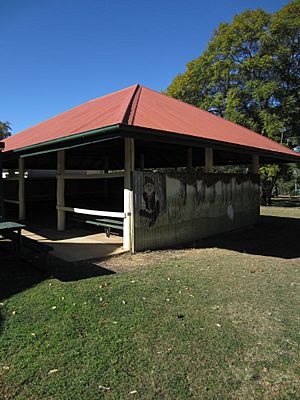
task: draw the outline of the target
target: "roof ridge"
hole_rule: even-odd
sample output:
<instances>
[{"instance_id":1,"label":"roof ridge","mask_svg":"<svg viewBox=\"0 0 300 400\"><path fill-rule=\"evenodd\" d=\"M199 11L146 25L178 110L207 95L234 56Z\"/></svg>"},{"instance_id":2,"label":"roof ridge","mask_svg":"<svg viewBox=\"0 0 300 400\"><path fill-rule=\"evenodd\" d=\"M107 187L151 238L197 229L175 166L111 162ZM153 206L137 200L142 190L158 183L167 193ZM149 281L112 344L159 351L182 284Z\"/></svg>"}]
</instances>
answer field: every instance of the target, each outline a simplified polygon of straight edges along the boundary
<instances>
[{"instance_id":1,"label":"roof ridge","mask_svg":"<svg viewBox=\"0 0 300 400\"><path fill-rule=\"evenodd\" d=\"M141 93L143 86L138 84L138 86L133 98L132 101L130 112L127 123L129 124L127 125L134 125L134 120L138 106Z\"/></svg>"},{"instance_id":2,"label":"roof ridge","mask_svg":"<svg viewBox=\"0 0 300 400\"><path fill-rule=\"evenodd\" d=\"M129 101L122 119L121 122L122 123L127 125L131 125L133 120L136 109L139 96L136 95L139 94L141 87L141 85L137 84L136 85L136 86L131 97Z\"/></svg>"}]
</instances>

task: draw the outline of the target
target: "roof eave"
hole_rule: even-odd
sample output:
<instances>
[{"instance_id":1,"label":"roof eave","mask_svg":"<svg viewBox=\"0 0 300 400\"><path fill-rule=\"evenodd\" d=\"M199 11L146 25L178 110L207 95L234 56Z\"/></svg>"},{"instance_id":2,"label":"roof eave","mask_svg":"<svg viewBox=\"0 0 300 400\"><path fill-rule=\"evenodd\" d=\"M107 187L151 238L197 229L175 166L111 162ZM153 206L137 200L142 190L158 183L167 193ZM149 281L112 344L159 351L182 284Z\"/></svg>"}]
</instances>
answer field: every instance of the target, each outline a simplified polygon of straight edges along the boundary
<instances>
[{"instance_id":1,"label":"roof eave","mask_svg":"<svg viewBox=\"0 0 300 400\"><path fill-rule=\"evenodd\" d=\"M19 154L20 153L25 153L34 151L51 146L60 145L70 141L76 141L84 139L90 139L100 134L102 135L107 134L112 134L120 130L120 124L115 124L109 126L103 127L89 131L76 133L71 135L48 141L39 143L10 150L3 153L5 155L11 155L15 153Z\"/></svg>"},{"instance_id":2,"label":"roof eave","mask_svg":"<svg viewBox=\"0 0 300 400\"><path fill-rule=\"evenodd\" d=\"M90 139L99 135L110 135L117 132L121 136L129 136L144 140L151 140L154 136L156 140L189 146L195 146L199 147L208 146L212 146L216 149L221 150L226 150L246 153L251 154L255 153L272 160L274 157L274 160L269 163L283 162L284 163L300 163L300 155L292 155L264 149L220 141L212 139L208 139L186 134L184 135L179 133L154 129L135 126L122 123L112 125L103 127L89 131L81 132L64 137L48 141L3 152L3 156L8 157L16 155L46 150L50 147L64 145L69 142L72 141L76 142L84 139Z\"/></svg>"},{"instance_id":3,"label":"roof eave","mask_svg":"<svg viewBox=\"0 0 300 400\"><path fill-rule=\"evenodd\" d=\"M274 157L279 161L289 163L300 163L300 156L296 153L291 155L270 150L230 143L212 139L208 139L186 134L182 134L174 132L158 130L129 125L120 124L120 130L130 134L125 136L130 136L146 140L150 140L149 135L154 136L159 140L172 142L174 144L180 144L201 147L209 145L219 150L227 150L241 152L249 154L258 154L262 156L270 158Z\"/></svg>"}]
</instances>

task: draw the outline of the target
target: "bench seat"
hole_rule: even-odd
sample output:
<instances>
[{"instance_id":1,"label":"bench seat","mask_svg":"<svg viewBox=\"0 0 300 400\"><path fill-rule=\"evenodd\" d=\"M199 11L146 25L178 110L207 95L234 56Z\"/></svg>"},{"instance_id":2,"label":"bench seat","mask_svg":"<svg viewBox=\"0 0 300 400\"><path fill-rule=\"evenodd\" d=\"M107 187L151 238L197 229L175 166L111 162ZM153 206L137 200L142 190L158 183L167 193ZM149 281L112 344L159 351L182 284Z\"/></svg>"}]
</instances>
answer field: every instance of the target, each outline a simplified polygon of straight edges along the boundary
<instances>
[{"instance_id":1,"label":"bench seat","mask_svg":"<svg viewBox=\"0 0 300 400\"><path fill-rule=\"evenodd\" d=\"M73 221L77 221L76 222L89 224L98 227L104 227L105 229L106 236L109 237L111 233L111 229L115 229L118 230L123 231L123 219L119 220L115 219L103 218L87 219L73 218Z\"/></svg>"}]
</instances>

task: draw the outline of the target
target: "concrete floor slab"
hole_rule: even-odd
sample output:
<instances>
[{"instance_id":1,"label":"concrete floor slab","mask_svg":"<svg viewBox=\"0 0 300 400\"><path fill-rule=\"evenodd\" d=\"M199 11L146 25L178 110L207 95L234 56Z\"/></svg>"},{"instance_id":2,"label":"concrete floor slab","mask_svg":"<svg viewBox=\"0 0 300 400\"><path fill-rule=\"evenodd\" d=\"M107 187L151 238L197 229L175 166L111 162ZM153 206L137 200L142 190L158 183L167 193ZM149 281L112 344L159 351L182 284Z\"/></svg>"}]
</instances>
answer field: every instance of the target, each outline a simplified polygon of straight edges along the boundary
<instances>
[{"instance_id":1,"label":"concrete floor slab","mask_svg":"<svg viewBox=\"0 0 300 400\"><path fill-rule=\"evenodd\" d=\"M123 237L112 235L108 238L104 233L89 233L86 231L78 229L67 230L63 232L59 232L55 230L44 228L33 229L33 228L23 229L22 234L35 240L48 244L54 248L53 252L51 254L65 261L73 262L94 259L99 259L124 252L123 245Z\"/></svg>"}]
</instances>

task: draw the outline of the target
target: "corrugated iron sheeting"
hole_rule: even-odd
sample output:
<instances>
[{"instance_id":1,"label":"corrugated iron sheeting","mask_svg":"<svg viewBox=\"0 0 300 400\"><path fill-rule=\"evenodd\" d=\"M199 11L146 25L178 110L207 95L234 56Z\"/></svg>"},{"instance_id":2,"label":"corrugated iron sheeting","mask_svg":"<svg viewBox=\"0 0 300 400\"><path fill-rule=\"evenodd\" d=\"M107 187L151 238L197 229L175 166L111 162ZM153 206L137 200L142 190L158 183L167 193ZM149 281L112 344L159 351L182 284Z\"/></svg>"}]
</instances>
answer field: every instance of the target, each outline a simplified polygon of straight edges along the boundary
<instances>
[{"instance_id":1,"label":"corrugated iron sheeting","mask_svg":"<svg viewBox=\"0 0 300 400\"><path fill-rule=\"evenodd\" d=\"M134 125L147 128L179 133L185 135L189 135L212 140L216 140L229 143L282 153L296 155L296 153L285 147L267 138L248 129L217 116L211 113L178 100L159 93L147 88L143 87L139 98L139 102L135 112Z\"/></svg>"},{"instance_id":2,"label":"corrugated iron sheeting","mask_svg":"<svg viewBox=\"0 0 300 400\"><path fill-rule=\"evenodd\" d=\"M72 109L34 126L8 138L5 141L5 151L11 150L65 137L79 133L93 130L102 127L114 125L122 122L137 85L131 87L85 103Z\"/></svg>"},{"instance_id":3,"label":"corrugated iron sheeting","mask_svg":"<svg viewBox=\"0 0 300 400\"><path fill-rule=\"evenodd\" d=\"M168 133L170 132L215 141L269 151L284 155L291 155L300 159L300 155L281 145L248 129L178 100L172 98L139 85L135 85L83 104L10 137L5 140L5 152L57 139L64 138L79 133L86 132L105 127L118 124L124 124ZM151 135L151 131L147 132Z\"/></svg>"},{"instance_id":4,"label":"corrugated iron sheeting","mask_svg":"<svg viewBox=\"0 0 300 400\"><path fill-rule=\"evenodd\" d=\"M144 172L134 171L134 192L135 210L134 215L135 251L181 246L185 243L190 243L206 237L257 223L259 216L259 180L257 176L221 174L200 174L196 172L192 173L171 174L154 172Z\"/></svg>"}]
</instances>

